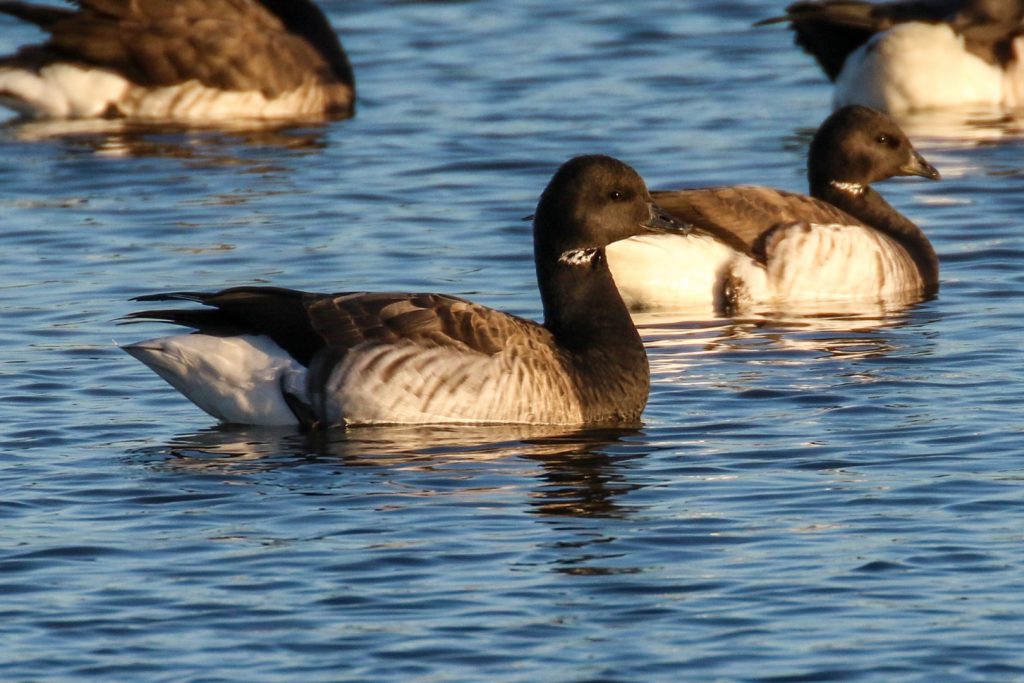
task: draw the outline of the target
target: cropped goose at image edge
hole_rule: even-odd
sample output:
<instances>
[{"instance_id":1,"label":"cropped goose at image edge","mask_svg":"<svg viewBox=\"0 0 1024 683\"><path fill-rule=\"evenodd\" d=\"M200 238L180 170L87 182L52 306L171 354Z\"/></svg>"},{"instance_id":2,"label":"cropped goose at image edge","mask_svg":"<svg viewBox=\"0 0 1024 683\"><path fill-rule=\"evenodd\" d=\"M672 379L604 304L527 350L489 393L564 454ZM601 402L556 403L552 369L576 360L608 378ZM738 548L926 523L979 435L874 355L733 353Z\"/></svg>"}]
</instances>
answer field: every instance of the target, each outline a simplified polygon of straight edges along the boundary
<instances>
[{"instance_id":1,"label":"cropped goose at image edge","mask_svg":"<svg viewBox=\"0 0 1024 683\"><path fill-rule=\"evenodd\" d=\"M835 85L833 105L864 104L893 114L974 105L994 105L1010 108L1024 106L1024 3L1019 0L901 0L874 3L861 0L814 0L789 4L783 16L767 19L758 24L788 22L797 43L813 56Z\"/></svg>"},{"instance_id":2,"label":"cropped goose at image edge","mask_svg":"<svg viewBox=\"0 0 1024 683\"><path fill-rule=\"evenodd\" d=\"M75 10L20 2L0 2L0 12L30 22L48 34L46 42L21 47L16 53L0 58L0 103L29 119L117 119L213 122L235 119L277 119L351 116L354 110L355 88L352 68L338 38L321 10L308 0L77 0Z\"/></svg>"}]
</instances>

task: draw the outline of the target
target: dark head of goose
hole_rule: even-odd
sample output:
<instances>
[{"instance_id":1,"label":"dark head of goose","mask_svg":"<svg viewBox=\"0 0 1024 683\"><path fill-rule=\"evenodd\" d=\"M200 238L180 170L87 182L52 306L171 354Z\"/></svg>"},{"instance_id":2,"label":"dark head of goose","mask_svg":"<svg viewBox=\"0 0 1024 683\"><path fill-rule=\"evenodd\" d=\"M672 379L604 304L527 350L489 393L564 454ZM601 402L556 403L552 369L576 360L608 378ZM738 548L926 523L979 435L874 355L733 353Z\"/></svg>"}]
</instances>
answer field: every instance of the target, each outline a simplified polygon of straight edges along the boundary
<instances>
[{"instance_id":1,"label":"dark head of goose","mask_svg":"<svg viewBox=\"0 0 1024 683\"><path fill-rule=\"evenodd\" d=\"M576 266L592 262L600 255L600 249L613 242L639 234L673 231L679 231L683 226L654 203L643 180L637 172L628 165L612 157L600 155L574 157L559 168L540 197L534 217L535 256L539 267L549 268L554 265Z\"/></svg>"},{"instance_id":2,"label":"dark head of goose","mask_svg":"<svg viewBox=\"0 0 1024 683\"><path fill-rule=\"evenodd\" d=\"M859 196L870 183L896 176L917 176L938 180L940 173L921 156L898 125L889 117L879 111L863 106L853 105L838 109L821 124L811 143L808 156L808 175L812 194L828 186L845 193Z\"/></svg>"},{"instance_id":3,"label":"dark head of goose","mask_svg":"<svg viewBox=\"0 0 1024 683\"><path fill-rule=\"evenodd\" d=\"M574 157L559 168L540 197L534 217L534 248L539 287L545 312L545 321L555 334L589 334L601 326L618 327L620 309L625 310L608 268L604 247L614 242L641 234L673 232L683 234L688 228L655 204L643 179L632 167L612 157L600 155Z\"/></svg>"}]
</instances>

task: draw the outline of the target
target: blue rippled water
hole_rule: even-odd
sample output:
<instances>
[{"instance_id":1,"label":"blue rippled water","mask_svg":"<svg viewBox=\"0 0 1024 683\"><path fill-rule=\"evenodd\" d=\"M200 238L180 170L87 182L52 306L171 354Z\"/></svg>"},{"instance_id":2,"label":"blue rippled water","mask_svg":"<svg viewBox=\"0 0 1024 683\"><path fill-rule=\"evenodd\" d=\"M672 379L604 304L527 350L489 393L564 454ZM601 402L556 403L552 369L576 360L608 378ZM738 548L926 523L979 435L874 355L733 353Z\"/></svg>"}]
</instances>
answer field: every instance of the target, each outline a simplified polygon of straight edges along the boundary
<instances>
[{"instance_id":1,"label":"blue rippled water","mask_svg":"<svg viewBox=\"0 0 1024 683\"><path fill-rule=\"evenodd\" d=\"M357 2L323 2L353 59L360 89L359 112L351 121L274 131L99 130L10 125L0 129L0 491L0 680L301 681L820 681L1024 681L1024 418L1024 237L1024 170L1020 122L1004 118L907 122L920 149L944 174L943 182L893 181L879 189L928 231L943 261L941 297L885 319L760 320L641 318L655 382L642 430L565 433L542 429L388 428L309 436L280 430L219 427L116 346L160 331L115 324L137 293L258 283L314 289L439 290L537 318L528 215L553 169L572 154L604 151L629 161L657 188L723 183L759 183L801 191L805 144L828 109L830 87L784 31L750 26L782 6L753 0L678 2ZM0 51L39 37L29 28L1 20Z\"/></svg>"}]
</instances>

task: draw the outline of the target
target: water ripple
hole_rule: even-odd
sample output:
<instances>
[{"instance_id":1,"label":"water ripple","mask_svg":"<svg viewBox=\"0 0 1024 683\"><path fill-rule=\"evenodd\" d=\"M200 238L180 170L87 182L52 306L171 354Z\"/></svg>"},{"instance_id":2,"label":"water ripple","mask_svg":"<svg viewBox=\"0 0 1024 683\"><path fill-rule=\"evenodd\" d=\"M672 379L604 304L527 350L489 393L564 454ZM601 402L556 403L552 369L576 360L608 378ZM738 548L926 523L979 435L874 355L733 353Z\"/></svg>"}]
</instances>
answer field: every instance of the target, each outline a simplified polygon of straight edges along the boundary
<instances>
[{"instance_id":1,"label":"water ripple","mask_svg":"<svg viewBox=\"0 0 1024 683\"><path fill-rule=\"evenodd\" d=\"M338 2L322 2L346 44L360 81L360 111L352 120L316 126L201 131L113 123L0 126L2 192L0 376L0 593L0 678L7 680L643 680L1011 680L1023 677L1020 472L1024 261L1019 120L984 112L907 121L921 150L944 172L942 183L886 182L884 196L923 225L943 260L940 298L907 310L778 312L736 320L697 315L638 315L654 375L642 430L569 431L537 428L389 428L323 433L220 427L118 349L137 329L115 325L135 294L258 283L314 289L439 290L540 318L527 216L553 169L571 154L601 152L624 157L657 188L747 182L803 191L806 144L829 104L830 86L783 29L755 29L751 23L780 10L755 1L622 3ZM39 38L31 28L1 20L3 50Z\"/></svg>"}]
</instances>

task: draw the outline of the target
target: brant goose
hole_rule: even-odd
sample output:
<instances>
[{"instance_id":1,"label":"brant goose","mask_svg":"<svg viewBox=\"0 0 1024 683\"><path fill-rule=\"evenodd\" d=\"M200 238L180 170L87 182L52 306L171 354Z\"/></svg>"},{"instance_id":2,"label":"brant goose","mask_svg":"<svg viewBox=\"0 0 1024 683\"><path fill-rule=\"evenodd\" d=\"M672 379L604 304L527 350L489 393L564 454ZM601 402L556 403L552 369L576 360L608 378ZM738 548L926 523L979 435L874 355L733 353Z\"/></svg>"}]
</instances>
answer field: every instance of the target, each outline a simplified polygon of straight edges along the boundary
<instances>
[{"instance_id":1,"label":"brant goose","mask_svg":"<svg viewBox=\"0 0 1024 683\"><path fill-rule=\"evenodd\" d=\"M22 47L16 53L0 58L0 103L30 118L123 118L143 120L223 121L229 119L272 119L353 115L355 89L352 68L322 10L307 0L75 0L76 10L17 2L0 2L0 11L36 25L50 36L46 42Z\"/></svg>"},{"instance_id":2,"label":"brant goose","mask_svg":"<svg viewBox=\"0 0 1024 683\"><path fill-rule=\"evenodd\" d=\"M869 184L894 176L909 175L938 179L940 174L917 152L892 118L861 105L839 109L824 121L811 142L808 160L810 196L758 186L717 187L652 193L659 206L695 228L685 235L638 236L607 247L607 258L623 300L633 309L662 307L728 311L749 303L782 304L877 300L898 304L933 296L938 288L938 258L922 230L887 203Z\"/></svg>"},{"instance_id":3,"label":"brant goose","mask_svg":"<svg viewBox=\"0 0 1024 683\"><path fill-rule=\"evenodd\" d=\"M642 233L667 231L681 226L655 206L642 179L630 166L607 156L583 156L569 160L555 174L539 200L534 221L534 253L544 316L544 325L443 294L367 293L318 294L268 287L238 287L214 293L167 293L139 297L137 301L191 301L209 308L147 310L127 315L128 319L168 322L194 328L197 332L146 341L123 347L205 411L224 422L315 427L336 425L458 423L637 424L648 397L649 371L645 350L608 269L604 249L609 243Z\"/></svg>"},{"instance_id":4,"label":"brant goose","mask_svg":"<svg viewBox=\"0 0 1024 683\"><path fill-rule=\"evenodd\" d=\"M767 19L758 24L787 22L796 33L795 42L812 54L830 79L835 82L834 105L863 104L892 113L970 105L1002 105L1010 107L1024 105L1024 78L1022 24L1024 3L1019 0L899 0L878 4L857 0L815 0L790 4L784 16Z\"/></svg>"}]
</instances>

